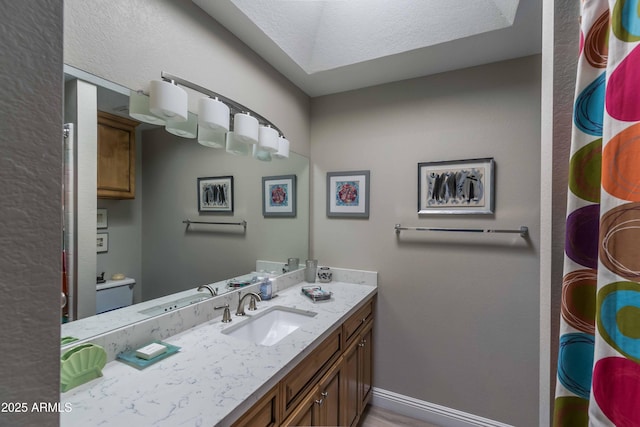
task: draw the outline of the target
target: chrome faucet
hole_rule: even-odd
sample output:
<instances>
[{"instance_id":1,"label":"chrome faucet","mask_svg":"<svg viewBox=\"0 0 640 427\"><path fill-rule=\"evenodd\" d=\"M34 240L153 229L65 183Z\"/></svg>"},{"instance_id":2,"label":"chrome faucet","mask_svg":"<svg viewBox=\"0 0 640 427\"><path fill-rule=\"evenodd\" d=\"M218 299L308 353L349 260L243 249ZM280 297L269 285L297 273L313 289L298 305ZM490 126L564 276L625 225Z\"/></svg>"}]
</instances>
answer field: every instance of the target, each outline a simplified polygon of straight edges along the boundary
<instances>
[{"instance_id":1,"label":"chrome faucet","mask_svg":"<svg viewBox=\"0 0 640 427\"><path fill-rule=\"evenodd\" d=\"M217 296L217 288L216 290L212 289L210 285L206 284L208 285L202 285L197 288L198 293L204 289L207 289L211 294L212 297Z\"/></svg>"},{"instance_id":2,"label":"chrome faucet","mask_svg":"<svg viewBox=\"0 0 640 427\"><path fill-rule=\"evenodd\" d=\"M257 309L256 301L261 301L261 297L257 293L249 292L244 295L245 296L240 297L240 291L239 294L239 302L236 313L237 316L242 316L246 315L244 308L245 300L248 296L250 299L250 301L248 310L252 311Z\"/></svg>"}]
</instances>

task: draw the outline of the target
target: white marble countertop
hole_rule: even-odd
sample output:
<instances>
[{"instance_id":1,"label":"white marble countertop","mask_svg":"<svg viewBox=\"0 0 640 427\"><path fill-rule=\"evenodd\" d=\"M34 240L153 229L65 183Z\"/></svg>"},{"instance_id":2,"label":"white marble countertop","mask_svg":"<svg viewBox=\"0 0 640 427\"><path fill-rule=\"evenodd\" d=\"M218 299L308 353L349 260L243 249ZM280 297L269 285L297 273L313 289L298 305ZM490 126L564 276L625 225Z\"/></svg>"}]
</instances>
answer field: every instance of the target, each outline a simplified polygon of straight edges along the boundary
<instances>
[{"instance_id":1,"label":"white marble countertop","mask_svg":"<svg viewBox=\"0 0 640 427\"><path fill-rule=\"evenodd\" d=\"M278 298L258 303L258 311L247 312L254 316L273 306L285 306L316 312L316 316L279 342L269 348L220 333L224 329L235 325L247 319L234 316L236 307L232 307L233 322L224 324L220 316L162 341L181 347L181 351L141 371L118 361L109 362L103 370L103 376L61 395L61 405L69 404L71 411L61 413L61 427L86 426L226 426L231 424L339 325L377 291L377 286L339 282L320 285L334 294L331 300L315 303L299 292L304 282L279 292Z\"/></svg>"}]
</instances>

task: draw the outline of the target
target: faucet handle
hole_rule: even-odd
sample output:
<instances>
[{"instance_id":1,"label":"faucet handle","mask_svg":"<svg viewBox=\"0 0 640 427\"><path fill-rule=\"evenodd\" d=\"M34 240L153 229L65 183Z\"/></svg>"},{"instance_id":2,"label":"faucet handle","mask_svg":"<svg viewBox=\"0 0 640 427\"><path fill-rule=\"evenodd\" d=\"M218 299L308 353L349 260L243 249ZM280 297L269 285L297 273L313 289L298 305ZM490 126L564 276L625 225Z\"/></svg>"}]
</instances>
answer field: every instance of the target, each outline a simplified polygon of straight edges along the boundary
<instances>
[{"instance_id":1,"label":"faucet handle","mask_svg":"<svg viewBox=\"0 0 640 427\"><path fill-rule=\"evenodd\" d=\"M230 313L229 305L228 303L223 306L216 306L215 305L214 310L222 309L224 308L222 323L228 323L232 321L232 319Z\"/></svg>"},{"instance_id":2,"label":"faucet handle","mask_svg":"<svg viewBox=\"0 0 640 427\"><path fill-rule=\"evenodd\" d=\"M254 297L251 297L250 300L248 310L253 311L257 310L256 299L258 298Z\"/></svg>"}]
</instances>

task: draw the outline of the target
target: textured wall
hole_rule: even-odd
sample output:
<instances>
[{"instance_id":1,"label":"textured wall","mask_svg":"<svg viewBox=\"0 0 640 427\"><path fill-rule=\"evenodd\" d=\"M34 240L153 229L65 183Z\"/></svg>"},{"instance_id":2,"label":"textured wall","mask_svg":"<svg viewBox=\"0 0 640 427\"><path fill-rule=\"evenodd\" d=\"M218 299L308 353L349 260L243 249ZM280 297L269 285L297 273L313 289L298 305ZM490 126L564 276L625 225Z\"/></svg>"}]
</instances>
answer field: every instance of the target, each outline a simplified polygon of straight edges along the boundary
<instances>
[{"instance_id":1,"label":"textured wall","mask_svg":"<svg viewBox=\"0 0 640 427\"><path fill-rule=\"evenodd\" d=\"M58 412L32 412L32 403L56 403L59 399L59 372L61 224L62 128L62 22L63 0L43 0L38 2L1 1L2 17L0 26L0 109L2 116L0 123L0 266L0 317L3 360L0 366L0 402L19 402L29 405L26 413L0 413L0 426L51 426L58 425Z\"/></svg>"},{"instance_id":2,"label":"textured wall","mask_svg":"<svg viewBox=\"0 0 640 427\"><path fill-rule=\"evenodd\" d=\"M64 53L65 63L133 89L148 89L149 81L159 79L162 71L176 75L233 99L266 117L282 130L290 141L293 151L307 156L309 152L309 98L235 37L190 1L154 0L120 0L99 2L80 0L65 0ZM190 111L197 111L196 96L190 98Z\"/></svg>"},{"instance_id":3,"label":"textured wall","mask_svg":"<svg viewBox=\"0 0 640 427\"><path fill-rule=\"evenodd\" d=\"M540 57L536 56L312 99L312 256L329 265L375 270L379 272L378 315L376 319L375 385L380 388L518 426L538 426L539 268L540 160ZM490 216L422 217L417 216L417 162L494 156L496 163L496 213ZM370 220L328 219L325 214L325 172L370 169L371 173ZM532 236L528 241L516 236L403 232L399 240L393 230L394 223L406 225L511 228L528 225Z\"/></svg>"}]
</instances>

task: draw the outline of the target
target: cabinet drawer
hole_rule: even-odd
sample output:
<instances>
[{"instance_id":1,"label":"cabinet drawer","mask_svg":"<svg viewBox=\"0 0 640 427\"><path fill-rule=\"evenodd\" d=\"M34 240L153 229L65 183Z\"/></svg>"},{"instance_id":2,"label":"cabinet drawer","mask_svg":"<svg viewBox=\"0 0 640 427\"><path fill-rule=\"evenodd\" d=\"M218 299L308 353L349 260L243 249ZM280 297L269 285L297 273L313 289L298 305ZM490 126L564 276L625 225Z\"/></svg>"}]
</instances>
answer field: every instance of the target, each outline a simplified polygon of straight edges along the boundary
<instances>
[{"instance_id":1,"label":"cabinet drawer","mask_svg":"<svg viewBox=\"0 0 640 427\"><path fill-rule=\"evenodd\" d=\"M278 386L276 386L263 397L237 421L233 425L233 427L266 427L277 426L279 423L279 419L277 411L278 407Z\"/></svg>"},{"instance_id":2,"label":"cabinet drawer","mask_svg":"<svg viewBox=\"0 0 640 427\"><path fill-rule=\"evenodd\" d=\"M299 364L281 381L281 394L284 405L283 410L283 418L287 416L292 409L297 405L305 394L315 385L317 381L328 369L331 365L339 356L341 352L341 341L342 329L338 328L332 334Z\"/></svg>"},{"instance_id":3,"label":"cabinet drawer","mask_svg":"<svg viewBox=\"0 0 640 427\"><path fill-rule=\"evenodd\" d=\"M344 348L347 348L357 336L360 329L366 322L373 318L373 299L371 299L343 324L343 336L345 341Z\"/></svg>"}]
</instances>

